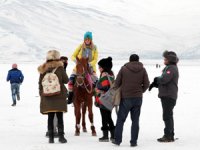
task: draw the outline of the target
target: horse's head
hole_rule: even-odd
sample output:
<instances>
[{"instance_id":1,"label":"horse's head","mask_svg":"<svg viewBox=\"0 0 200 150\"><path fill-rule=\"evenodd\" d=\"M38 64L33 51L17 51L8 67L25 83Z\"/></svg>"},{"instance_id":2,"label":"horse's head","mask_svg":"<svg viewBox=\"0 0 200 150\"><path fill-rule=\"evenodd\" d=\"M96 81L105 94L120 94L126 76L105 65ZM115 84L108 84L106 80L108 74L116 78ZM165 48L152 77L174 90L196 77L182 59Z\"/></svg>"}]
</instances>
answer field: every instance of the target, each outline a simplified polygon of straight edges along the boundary
<instances>
[{"instance_id":1,"label":"horse's head","mask_svg":"<svg viewBox=\"0 0 200 150\"><path fill-rule=\"evenodd\" d=\"M87 58L80 58L80 60L77 56L76 59L76 69L77 79L76 79L78 84L82 85L85 79L86 75L89 71L88 62L89 59Z\"/></svg>"}]
</instances>

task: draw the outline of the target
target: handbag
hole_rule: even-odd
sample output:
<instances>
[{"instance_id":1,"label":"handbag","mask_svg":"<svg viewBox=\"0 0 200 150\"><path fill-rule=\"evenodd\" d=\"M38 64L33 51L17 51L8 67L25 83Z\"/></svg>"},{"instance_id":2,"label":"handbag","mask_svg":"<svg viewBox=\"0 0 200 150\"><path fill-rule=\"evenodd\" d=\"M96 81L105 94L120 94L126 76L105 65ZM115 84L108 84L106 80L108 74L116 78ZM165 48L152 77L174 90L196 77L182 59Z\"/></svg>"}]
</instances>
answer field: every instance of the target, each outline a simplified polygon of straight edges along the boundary
<instances>
[{"instance_id":1,"label":"handbag","mask_svg":"<svg viewBox=\"0 0 200 150\"><path fill-rule=\"evenodd\" d=\"M114 87L114 82L113 84L109 77L108 75L107 75L110 85L110 87L108 91L104 93L101 94L100 98L99 98L102 103L108 110L112 111L112 110L114 106L118 106L120 102L121 98L121 90L120 88L116 89Z\"/></svg>"}]
</instances>

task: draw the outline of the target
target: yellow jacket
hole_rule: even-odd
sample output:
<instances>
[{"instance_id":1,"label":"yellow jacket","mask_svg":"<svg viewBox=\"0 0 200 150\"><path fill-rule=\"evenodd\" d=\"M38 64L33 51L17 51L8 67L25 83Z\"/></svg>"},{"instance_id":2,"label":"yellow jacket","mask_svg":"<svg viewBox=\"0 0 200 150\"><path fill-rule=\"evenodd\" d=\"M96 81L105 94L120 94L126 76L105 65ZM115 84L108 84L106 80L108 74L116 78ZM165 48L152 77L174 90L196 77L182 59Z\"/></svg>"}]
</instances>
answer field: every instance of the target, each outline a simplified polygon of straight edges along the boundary
<instances>
[{"instance_id":1,"label":"yellow jacket","mask_svg":"<svg viewBox=\"0 0 200 150\"><path fill-rule=\"evenodd\" d=\"M96 72L96 65L98 57L98 51L96 46L95 45L91 47L93 47L91 50L92 54L92 58L89 62L91 66L92 66L94 71ZM84 50L83 45L84 44L80 44L76 49L71 57L72 61L76 61L76 57L80 58L78 59L82 58L82 54Z\"/></svg>"}]
</instances>

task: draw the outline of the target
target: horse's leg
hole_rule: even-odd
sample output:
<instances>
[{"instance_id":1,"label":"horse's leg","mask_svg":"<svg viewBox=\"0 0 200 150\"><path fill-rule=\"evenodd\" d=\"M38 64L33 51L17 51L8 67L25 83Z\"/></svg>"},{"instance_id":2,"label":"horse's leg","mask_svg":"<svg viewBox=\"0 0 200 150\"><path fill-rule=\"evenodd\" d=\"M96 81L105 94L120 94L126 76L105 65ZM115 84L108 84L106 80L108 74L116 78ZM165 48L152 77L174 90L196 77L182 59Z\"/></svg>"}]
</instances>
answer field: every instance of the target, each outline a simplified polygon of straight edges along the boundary
<instances>
[{"instance_id":1,"label":"horse's leg","mask_svg":"<svg viewBox=\"0 0 200 150\"><path fill-rule=\"evenodd\" d=\"M76 121L75 130L76 128L75 132L75 136L79 136L80 134L80 120L81 116L80 109L80 104L77 99L75 104L74 102L75 106L74 104L75 108L75 113Z\"/></svg>"},{"instance_id":2,"label":"horse's leg","mask_svg":"<svg viewBox=\"0 0 200 150\"><path fill-rule=\"evenodd\" d=\"M92 136L96 136L96 132L95 127L93 123L93 118L92 105L92 96L88 96L88 113L89 119L91 124Z\"/></svg>"},{"instance_id":3,"label":"horse's leg","mask_svg":"<svg viewBox=\"0 0 200 150\"><path fill-rule=\"evenodd\" d=\"M85 119L86 109L87 106L85 102L83 102L82 105L82 122L83 132L87 132Z\"/></svg>"}]
</instances>

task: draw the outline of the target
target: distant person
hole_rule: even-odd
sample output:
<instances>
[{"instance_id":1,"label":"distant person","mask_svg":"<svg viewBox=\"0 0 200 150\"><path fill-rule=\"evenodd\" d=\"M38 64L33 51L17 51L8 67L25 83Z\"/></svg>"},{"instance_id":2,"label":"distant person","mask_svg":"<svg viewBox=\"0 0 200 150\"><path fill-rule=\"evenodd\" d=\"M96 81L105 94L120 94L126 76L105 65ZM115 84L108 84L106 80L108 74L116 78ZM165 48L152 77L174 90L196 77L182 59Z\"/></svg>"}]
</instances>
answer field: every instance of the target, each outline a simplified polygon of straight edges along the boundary
<instances>
[{"instance_id":1,"label":"distant person","mask_svg":"<svg viewBox=\"0 0 200 150\"><path fill-rule=\"evenodd\" d=\"M51 50L47 52L46 62L38 67L38 70L40 74L39 81L39 93L41 98L40 105L40 112L43 114L47 114L48 116L48 127L49 139L49 143L54 143L54 126L53 122L55 114L56 114L58 121L58 132L59 142L64 143L68 142L67 141L64 136L63 112L67 112L67 104L66 100L67 96L67 90L64 84L68 84L68 77L65 70L64 71L63 63L60 59L60 53L56 50ZM51 91L55 91L55 89L60 89L60 91L56 93L47 95L46 93ZM55 86L48 85L55 81L59 81L55 85ZM53 78L52 76L54 75L49 76L50 72L57 76ZM45 80L45 78L48 73L49 78L46 78L49 80ZM45 84L46 85L48 86L46 88ZM50 80L50 82L47 81Z\"/></svg>"},{"instance_id":2,"label":"distant person","mask_svg":"<svg viewBox=\"0 0 200 150\"><path fill-rule=\"evenodd\" d=\"M63 63L64 67L65 72L68 65L68 57L64 56L61 56L60 59Z\"/></svg>"},{"instance_id":3,"label":"distant person","mask_svg":"<svg viewBox=\"0 0 200 150\"><path fill-rule=\"evenodd\" d=\"M92 32L89 32L89 31L84 34L84 39L83 43L78 46L75 50L71 57L74 62L76 62L76 57L81 58L89 58L89 64L88 64L91 69L91 77L93 81L93 84L95 84L97 80L96 71L96 65L98 58L98 51L96 45L94 45L93 40ZM69 92L68 100L68 104L72 103L73 95L73 89L75 81L76 75L76 69L74 68L69 80L68 86Z\"/></svg>"},{"instance_id":4,"label":"distant person","mask_svg":"<svg viewBox=\"0 0 200 150\"><path fill-rule=\"evenodd\" d=\"M114 80L114 74L111 69L112 69L113 64L112 63L112 58L110 57L106 58L104 58L99 61L98 63L99 67L100 75L99 81L97 82L96 89L96 101L95 99L96 106L100 108L100 110L102 121L102 125L101 129L103 133L103 135L100 139L99 137L99 142L108 142L109 140L108 135L109 130L111 134L110 139L111 141L114 140L114 135L115 127L112 118L112 112L106 108L107 107L103 105L100 98L101 94L107 92L111 86L111 84Z\"/></svg>"},{"instance_id":5,"label":"distant person","mask_svg":"<svg viewBox=\"0 0 200 150\"><path fill-rule=\"evenodd\" d=\"M163 119L165 126L164 130L164 134L162 138L156 139L160 142L173 142L174 140L174 127L173 110L176 104L177 97L178 91L178 85L179 73L178 69L177 64L179 60L175 52L171 51L165 51L163 54L164 59L164 63L165 67L163 70L162 75L158 77L155 77L149 88L149 90L150 92L153 87L157 87L159 91L158 96L161 100L162 107L163 111Z\"/></svg>"},{"instance_id":6,"label":"distant person","mask_svg":"<svg viewBox=\"0 0 200 150\"><path fill-rule=\"evenodd\" d=\"M16 106L16 96L18 101L19 99L20 101L20 86L22 83L24 79L24 77L21 70L18 70L18 67L16 63L12 64L12 69L8 71L7 80L8 82L9 80L11 85L11 89L13 104L10 106Z\"/></svg>"},{"instance_id":7,"label":"distant person","mask_svg":"<svg viewBox=\"0 0 200 150\"><path fill-rule=\"evenodd\" d=\"M143 97L143 93L148 89L149 83L149 79L146 70L141 62L139 62L139 56L136 54L132 54L129 59L129 62L124 65L120 70L117 76L115 83L115 87L114 88L118 89L121 85L121 98L122 98L120 102L119 109L117 116L117 120L115 130L115 139L112 143L117 144L115 145L120 145L122 141L122 136L123 128L124 124L129 112L130 112L132 122L131 131L131 135L130 146L137 146L137 143L139 131L139 124L140 110L142 105Z\"/></svg>"},{"instance_id":8,"label":"distant person","mask_svg":"<svg viewBox=\"0 0 200 150\"><path fill-rule=\"evenodd\" d=\"M159 68L159 66L160 65L156 64L156 68Z\"/></svg>"}]
</instances>

